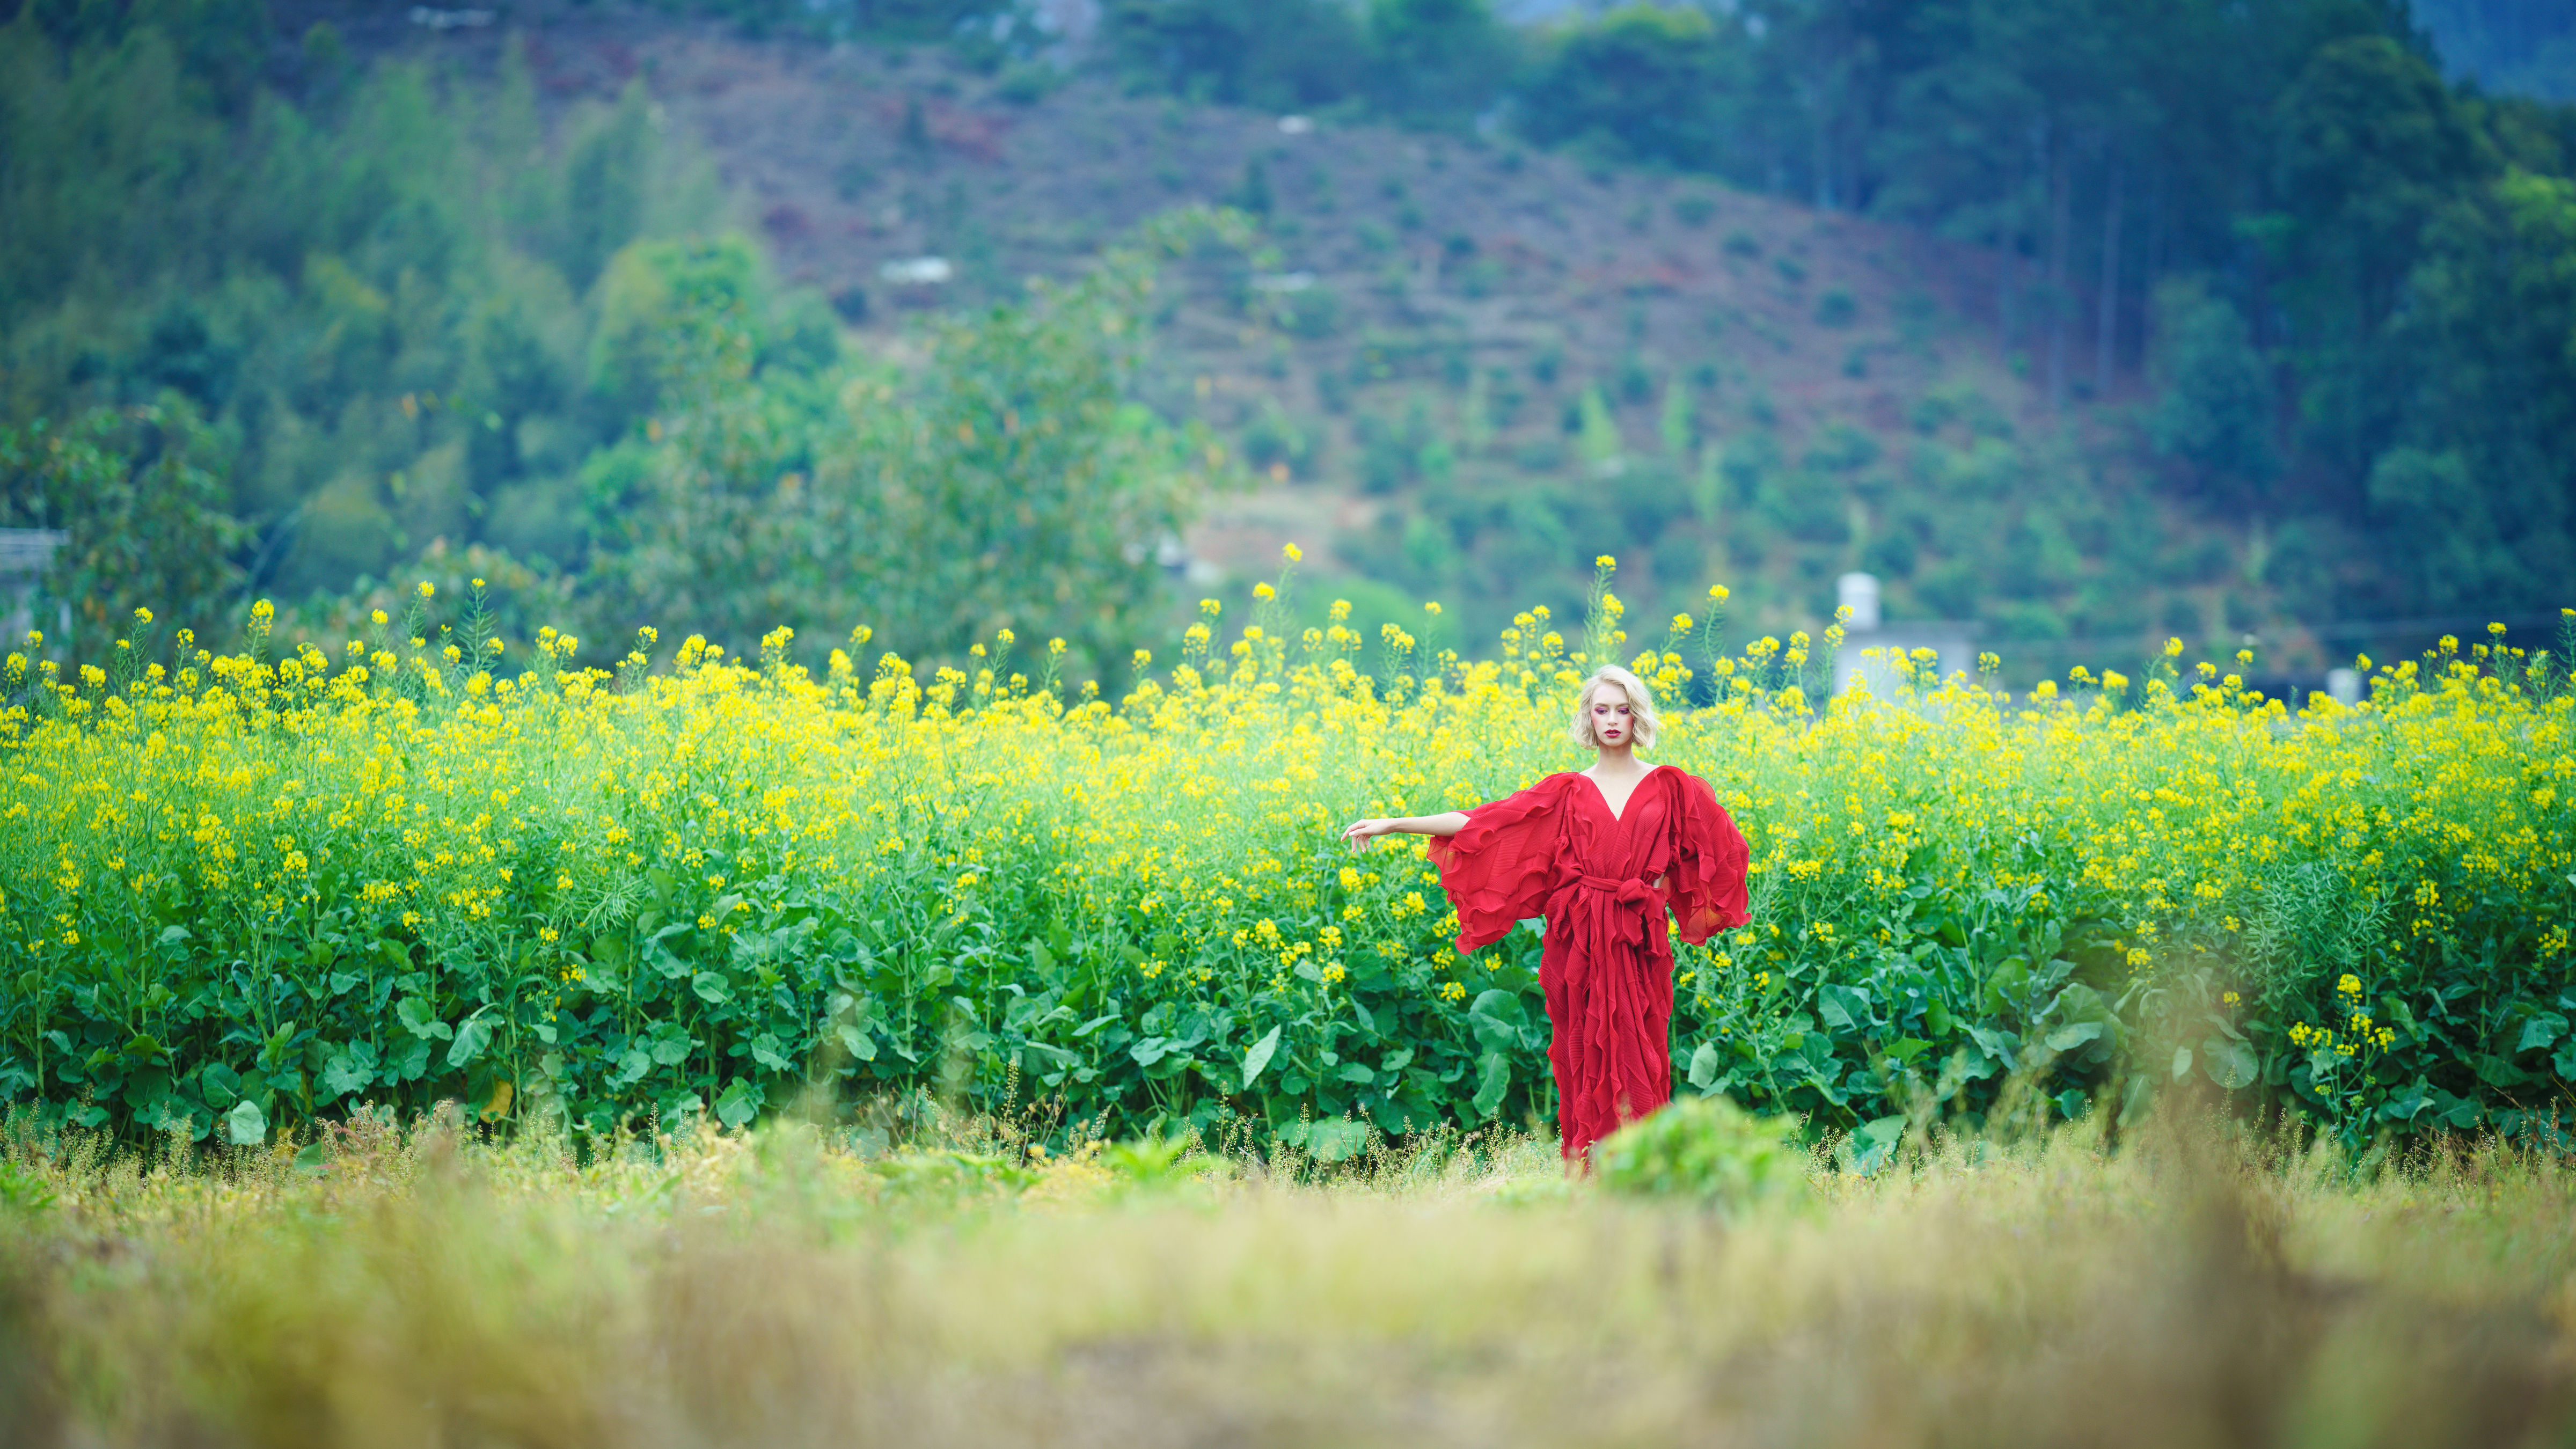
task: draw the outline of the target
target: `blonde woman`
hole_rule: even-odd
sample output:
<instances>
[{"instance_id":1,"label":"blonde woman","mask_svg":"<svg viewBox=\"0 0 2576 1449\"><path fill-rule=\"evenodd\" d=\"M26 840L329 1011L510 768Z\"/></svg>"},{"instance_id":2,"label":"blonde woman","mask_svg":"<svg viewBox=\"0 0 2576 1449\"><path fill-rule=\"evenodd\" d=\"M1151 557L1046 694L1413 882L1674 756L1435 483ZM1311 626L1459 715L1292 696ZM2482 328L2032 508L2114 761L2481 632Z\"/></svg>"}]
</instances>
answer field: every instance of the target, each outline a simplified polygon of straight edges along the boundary
<instances>
[{"instance_id":1,"label":"blonde woman","mask_svg":"<svg viewBox=\"0 0 2576 1449\"><path fill-rule=\"evenodd\" d=\"M1658 723L1648 687L1626 669L1603 665L1584 683L1570 723L1572 738L1598 756L1590 769L1553 774L1504 799L1465 812L1352 822L1343 835L1357 849L1378 836L1400 833L1432 836L1429 852L1462 926L1456 945L1463 954L1500 939L1523 917L1545 917L1541 978L1554 1035L1548 1056L1559 1088L1561 1150L1579 1171L1595 1141L1666 1103L1671 1091L1668 1033L1675 986L1666 910L1692 944L1746 922L1747 844L1707 783L1672 766L1640 762L1635 751L1655 745Z\"/></svg>"}]
</instances>

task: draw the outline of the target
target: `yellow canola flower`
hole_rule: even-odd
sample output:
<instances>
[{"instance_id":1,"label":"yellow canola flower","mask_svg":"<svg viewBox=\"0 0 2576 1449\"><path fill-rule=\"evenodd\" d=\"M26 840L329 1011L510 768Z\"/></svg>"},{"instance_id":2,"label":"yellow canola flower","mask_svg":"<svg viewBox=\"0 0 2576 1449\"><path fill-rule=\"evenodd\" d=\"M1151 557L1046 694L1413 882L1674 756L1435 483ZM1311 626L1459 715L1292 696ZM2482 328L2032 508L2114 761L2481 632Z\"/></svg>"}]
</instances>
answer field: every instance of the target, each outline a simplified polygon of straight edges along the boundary
<instances>
[{"instance_id":1,"label":"yellow canola flower","mask_svg":"<svg viewBox=\"0 0 2576 1449\"><path fill-rule=\"evenodd\" d=\"M183 656L164 692L117 693L93 666L0 718L0 952L43 950L100 979L149 954L130 882L142 876L266 932L308 889L359 915L362 930L464 955L533 949L554 964L597 934L580 912L686 885L666 920L760 934L779 901L908 899L1022 942L1040 920L1142 952L1154 991L1267 992L1271 976L1329 962L1435 1001L1457 983L1431 974L1457 929L1417 853L1340 851L1337 830L1353 818L1461 809L1587 762L1563 734L1575 672L1542 610L1519 616L1500 659L1429 659L1393 624L1381 650L1334 609L1331 634L1260 635L1239 662L1207 642L1159 677L1139 649L1133 688L1074 699L1012 676L982 681L889 654L817 677L790 663L739 662L701 638L628 676L551 668L572 645L547 630L534 669L474 688L466 665L381 649L362 659ZM2021 892L2038 916L2109 921L2121 960L2160 973L2270 947L2283 890L2388 921L2383 945L2430 952L2443 933L2478 930L2536 959L2557 920L2505 919L2491 903L2544 898L2576 870L2576 713L2482 664L2383 670L2366 705L2301 708L2229 693L2102 675L2107 697L2044 683L2021 701L1933 668L1815 707L1784 666L1803 638L1708 661L1697 706L1674 677L1654 758L1706 778L1751 842L1756 923L1721 969L1684 947L1702 988L1791 992L1829 963L1876 959L1878 922L1913 911L1914 890ZM2349 1026L2365 996L2359 976L2304 975L2307 1011ZM2389 1026L2352 1027L2363 1051L2391 1050Z\"/></svg>"}]
</instances>

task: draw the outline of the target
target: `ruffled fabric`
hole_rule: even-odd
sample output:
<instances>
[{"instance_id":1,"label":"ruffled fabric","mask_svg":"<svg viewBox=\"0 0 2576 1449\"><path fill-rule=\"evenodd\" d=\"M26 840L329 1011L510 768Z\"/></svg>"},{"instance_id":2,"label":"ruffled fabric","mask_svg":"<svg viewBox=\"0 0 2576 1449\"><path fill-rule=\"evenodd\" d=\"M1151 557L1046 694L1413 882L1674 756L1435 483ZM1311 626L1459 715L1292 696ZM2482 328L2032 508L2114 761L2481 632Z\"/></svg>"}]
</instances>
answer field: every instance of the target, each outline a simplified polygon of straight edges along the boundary
<instances>
[{"instance_id":1,"label":"ruffled fabric","mask_svg":"<svg viewBox=\"0 0 2576 1449\"><path fill-rule=\"evenodd\" d=\"M1461 925L1455 946L1464 955L1504 937L1519 920L1541 915L1556 877L1564 844L1559 815L1568 782L1589 786L1577 775L1562 773L1550 776L1511 796L1467 811L1469 824L1454 836L1430 838L1429 856Z\"/></svg>"},{"instance_id":2,"label":"ruffled fabric","mask_svg":"<svg viewBox=\"0 0 2576 1449\"><path fill-rule=\"evenodd\" d=\"M1671 831L1675 862L1666 880L1667 895L1680 936L1689 944L1702 944L1719 931L1741 927L1749 921L1747 889L1749 845L1706 781L1677 771L1672 794L1677 805Z\"/></svg>"},{"instance_id":3,"label":"ruffled fabric","mask_svg":"<svg viewBox=\"0 0 2576 1449\"><path fill-rule=\"evenodd\" d=\"M1672 1086L1668 1038L1674 992L1667 908L1693 943L1745 921L1746 844L1704 780L1661 766L1640 783L1616 817L1591 780L1573 772L1550 776L1520 793L1469 812L1469 823L1457 836L1431 842L1431 857L1460 920L1459 950L1468 952L1502 937L1520 918L1546 917L1540 976L1553 1029L1549 1057L1559 1091L1561 1146L1567 1158L1587 1165L1592 1143L1666 1103Z\"/></svg>"}]
</instances>

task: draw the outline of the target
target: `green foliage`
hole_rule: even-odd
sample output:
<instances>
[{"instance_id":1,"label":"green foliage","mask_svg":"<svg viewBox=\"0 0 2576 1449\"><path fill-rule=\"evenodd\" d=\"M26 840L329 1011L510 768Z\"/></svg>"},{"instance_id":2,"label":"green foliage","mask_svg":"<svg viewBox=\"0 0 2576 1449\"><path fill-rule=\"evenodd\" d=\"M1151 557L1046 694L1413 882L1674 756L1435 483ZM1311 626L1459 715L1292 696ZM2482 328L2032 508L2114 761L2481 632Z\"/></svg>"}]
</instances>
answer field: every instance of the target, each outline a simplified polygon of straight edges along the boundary
<instances>
[{"instance_id":1,"label":"green foliage","mask_svg":"<svg viewBox=\"0 0 2576 1449\"><path fill-rule=\"evenodd\" d=\"M949 1103L1006 1113L1031 1100L1104 1133L1258 1130L1325 1162L1365 1153L1379 1134L1520 1122L1550 1111L1538 938L1526 932L1461 958L1420 856L1331 850L1333 825L1377 802L1465 805L1563 764L1555 674L1572 662L1527 619L1519 658L1412 680L1421 645L1389 637L1372 679L1346 626L1294 646L1275 603L1226 651L1194 629L1177 668L1112 705L1015 685L1012 644L994 639L979 674L797 669L774 638L755 666L686 642L667 675L565 671L568 640L497 649L482 598L421 600L337 667L322 651L193 659L163 686L99 677L59 688L14 673L0 791L0 933L14 952L0 999L0 1095L77 1124L250 1143L363 1102L553 1120L602 1135L653 1112L737 1126L805 1099L916 1119ZM2550 654L2435 655L2379 674L2369 711L2289 715L2230 684L2113 680L2081 710L2042 694L2021 714L1974 690L1811 718L1802 693L1822 666L1765 639L1733 659L1692 638L1638 660L1678 702L1681 646L1728 683L1718 706L1670 710L1664 758L1710 777L1755 846L1750 924L1679 955L1673 1065L1691 1089L1857 1132L1855 1155L1884 1151L1907 1116L1935 1107L1973 1128L2018 1075L2068 1117L2142 1061L2314 1119L2356 1144L2383 1130L2538 1130L2576 1089L2564 836L2573 625Z\"/></svg>"},{"instance_id":2,"label":"green foliage","mask_svg":"<svg viewBox=\"0 0 2576 1449\"><path fill-rule=\"evenodd\" d=\"M325 27L303 48L295 102L272 90L200 85L200 43L182 21L221 7L132 7L109 33L48 33L25 12L0 34L0 174L9 177L12 244L0 258L0 422L185 398L222 446L194 456L222 494L212 506L251 530L200 532L198 567L301 598L388 573L436 542L497 544L576 566L587 543L576 476L584 458L628 428L651 397L613 372L596 388L587 355L618 344L593 338L605 261L635 237L711 211L683 160L657 144L640 87L612 106L575 106L548 123L526 60L513 46L491 84L450 79L393 62L355 71ZM263 26L233 30L266 51Z\"/></svg>"},{"instance_id":3,"label":"green foliage","mask_svg":"<svg viewBox=\"0 0 2576 1449\"><path fill-rule=\"evenodd\" d=\"M1809 1155L1795 1139L1796 1122L1778 1117L1756 1118L1722 1096L1682 1100L1613 1134L1596 1148L1595 1166L1604 1189L1619 1195L1682 1200L1731 1215L1798 1202L1808 1196Z\"/></svg>"},{"instance_id":4,"label":"green foliage","mask_svg":"<svg viewBox=\"0 0 2576 1449\"><path fill-rule=\"evenodd\" d=\"M42 1212L55 1202L57 1195L50 1184L40 1175L21 1169L16 1163L0 1157L0 1213L34 1214Z\"/></svg>"},{"instance_id":5,"label":"green foliage","mask_svg":"<svg viewBox=\"0 0 2576 1449\"><path fill-rule=\"evenodd\" d=\"M1718 170L1728 136L1732 105L1744 88L1743 51L1724 42L1717 23L1701 9L1633 3L1558 32L1523 94L1523 130L1545 144L1579 141L1623 159L1693 170Z\"/></svg>"},{"instance_id":6,"label":"green foliage","mask_svg":"<svg viewBox=\"0 0 2576 1449\"><path fill-rule=\"evenodd\" d=\"M759 345L748 328L752 257L739 243L640 244L609 267L601 368L671 405L655 443L628 443L589 477L604 540L586 584L603 639L612 619L650 618L739 645L779 625L811 634L870 618L879 645L949 659L998 627L1063 638L1094 671L1123 658L1162 594L1150 544L1184 525L1220 456L1125 399L1157 254L1198 236L1239 232L1234 222L1184 216L1149 231L1070 287L1040 287L1030 304L949 318L937 325L927 365L913 374L754 370Z\"/></svg>"},{"instance_id":7,"label":"green foliage","mask_svg":"<svg viewBox=\"0 0 2576 1449\"><path fill-rule=\"evenodd\" d=\"M1493 103L1515 60L1515 40L1498 23L1487 0L1369 0L1367 11L1371 52L1370 99L1383 114L1420 125L1462 127Z\"/></svg>"},{"instance_id":8,"label":"green foliage","mask_svg":"<svg viewBox=\"0 0 2576 1449\"><path fill-rule=\"evenodd\" d=\"M110 652L110 641L131 633L133 611L140 606L163 611L165 626L213 625L232 610L240 575L229 559L248 534L225 510L229 500L221 474L229 451L184 398L173 395L156 405L85 410L58 428L42 420L24 428L0 427L0 527L58 529L69 535L40 584L34 616L41 622L56 617L55 601L70 603L74 637L55 644L79 658L98 658Z\"/></svg>"},{"instance_id":9,"label":"green foliage","mask_svg":"<svg viewBox=\"0 0 2576 1449\"><path fill-rule=\"evenodd\" d=\"M2514 170L2461 198L2434 219L2409 287L2409 302L2392 327L2392 345L2413 358L2423 380L2399 402L2395 446L2375 459L2367 480L2367 508L2390 535L2415 541L2396 561L2408 594L2441 609L2469 607L2504 598L2530 598L2576 572L2576 389L2561 385L2576 361L2576 182Z\"/></svg>"},{"instance_id":10,"label":"green foliage","mask_svg":"<svg viewBox=\"0 0 2576 1449\"><path fill-rule=\"evenodd\" d=\"M1353 96L1366 81L1366 39L1360 19L1350 7L1327 0L1114 0L1103 15L1102 28L1115 63L1136 83L1221 103L1285 110L1321 106Z\"/></svg>"},{"instance_id":11,"label":"green foliage","mask_svg":"<svg viewBox=\"0 0 2576 1449\"><path fill-rule=\"evenodd\" d=\"M511 576L521 598L559 598L574 579L601 621L650 617L745 644L768 629L877 619L885 644L937 654L1004 620L1064 636L1092 663L1121 656L1157 588L1150 550L1177 530L1217 455L1125 403L1151 269L1132 246L1084 282L1016 308L942 322L929 365L910 374L842 367L837 324L816 298L777 292L750 242L675 225L705 212L683 160L658 143L643 89L545 122L527 58L513 45L489 86L386 63L291 102L265 91L239 116L178 81L183 53L150 24L64 48L24 20L0 30L0 63L28 82L0 101L0 141L29 226L0 262L0 336L11 409L39 421L7 434L10 520L73 531L51 593L93 611L70 650L104 649L130 598L193 618L242 585L286 594L291 615L352 630L392 577ZM122 424L88 397L151 407ZM161 226L107 223L148 211ZM307 63L343 65L319 43Z\"/></svg>"},{"instance_id":12,"label":"green foliage","mask_svg":"<svg viewBox=\"0 0 2576 1449\"><path fill-rule=\"evenodd\" d=\"M2353 537L2371 566L2309 575L2284 607L2368 614L2551 607L2540 580L2567 566L2560 418L2576 410L2576 359L2544 342L2556 315L2546 183L2576 165L2576 111L2453 89L2395 8L2346 0L2263 0L2239 6L1946 2L1920 6L1622 7L1560 23L1515 91L1515 123L1529 137L1602 156L1709 173L1826 207L1869 211L1993 248L1996 342L2062 405L2082 380L2113 389L2144 313L2153 381L2143 438L2186 496L2224 517L2296 515ZM1819 326L1847 325L1853 299L1827 290L1813 314ZM1750 235L1727 241L1729 255L1753 255Z\"/></svg>"},{"instance_id":13,"label":"green foliage","mask_svg":"<svg viewBox=\"0 0 2576 1449\"><path fill-rule=\"evenodd\" d=\"M2230 302L2190 280L2174 280L2157 290L2154 370L2159 390L2145 420L2148 439L2153 452L2185 469L2188 486L2215 501L2242 508L2259 497L2276 472L2269 371L2241 315Z\"/></svg>"},{"instance_id":14,"label":"green foliage","mask_svg":"<svg viewBox=\"0 0 2576 1449\"><path fill-rule=\"evenodd\" d=\"M1512 62L1513 41L1483 0L1373 0L1363 8L1329 0L1113 0L1102 22L1113 64L1134 84L1222 103L1285 111L1355 101L1393 119L1431 126L1459 127L1498 98Z\"/></svg>"}]
</instances>

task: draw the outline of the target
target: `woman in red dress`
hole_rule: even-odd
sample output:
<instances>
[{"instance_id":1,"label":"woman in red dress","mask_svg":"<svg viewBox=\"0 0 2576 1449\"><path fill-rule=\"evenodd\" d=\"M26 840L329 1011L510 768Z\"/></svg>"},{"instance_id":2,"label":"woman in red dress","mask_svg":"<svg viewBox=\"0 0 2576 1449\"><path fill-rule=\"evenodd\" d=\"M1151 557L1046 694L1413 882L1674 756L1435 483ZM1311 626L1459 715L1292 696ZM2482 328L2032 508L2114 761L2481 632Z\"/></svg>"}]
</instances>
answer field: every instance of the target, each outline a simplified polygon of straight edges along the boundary
<instances>
[{"instance_id":1,"label":"woman in red dress","mask_svg":"<svg viewBox=\"0 0 2576 1449\"><path fill-rule=\"evenodd\" d=\"M1655 742L1657 722L1650 693L1630 671L1604 665L1585 682L1570 725L1575 741L1598 752L1592 768L1548 776L1513 796L1463 812L1354 822L1343 834L1357 849L1376 836L1403 832L1434 837L1428 850L1462 926L1456 946L1463 954L1500 939L1522 918L1544 916L1541 980L1554 1035L1548 1056L1559 1088L1561 1148L1569 1163L1584 1169L1594 1142L1665 1104L1671 1089L1668 1037L1674 986L1666 908L1691 944L1746 922L1746 842L1706 782L1673 767L1640 762L1633 752Z\"/></svg>"}]
</instances>

